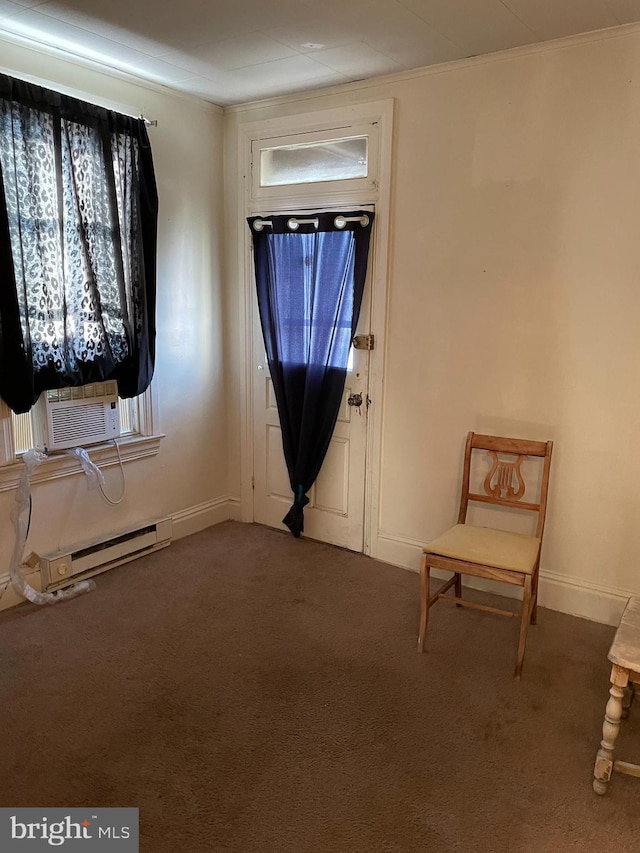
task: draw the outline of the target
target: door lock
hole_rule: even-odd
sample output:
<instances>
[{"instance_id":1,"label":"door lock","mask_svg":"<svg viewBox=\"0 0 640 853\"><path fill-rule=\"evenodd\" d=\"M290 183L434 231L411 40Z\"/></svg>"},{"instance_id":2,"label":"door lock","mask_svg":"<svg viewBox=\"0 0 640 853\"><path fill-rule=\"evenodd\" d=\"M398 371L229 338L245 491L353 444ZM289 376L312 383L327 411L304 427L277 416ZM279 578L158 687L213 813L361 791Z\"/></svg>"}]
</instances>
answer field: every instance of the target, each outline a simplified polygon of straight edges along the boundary
<instances>
[{"instance_id":1,"label":"door lock","mask_svg":"<svg viewBox=\"0 0 640 853\"><path fill-rule=\"evenodd\" d=\"M375 337L372 333L367 335L361 335L355 336L352 340L352 344L354 349L361 350L366 350L370 351L374 349L375 343Z\"/></svg>"}]
</instances>

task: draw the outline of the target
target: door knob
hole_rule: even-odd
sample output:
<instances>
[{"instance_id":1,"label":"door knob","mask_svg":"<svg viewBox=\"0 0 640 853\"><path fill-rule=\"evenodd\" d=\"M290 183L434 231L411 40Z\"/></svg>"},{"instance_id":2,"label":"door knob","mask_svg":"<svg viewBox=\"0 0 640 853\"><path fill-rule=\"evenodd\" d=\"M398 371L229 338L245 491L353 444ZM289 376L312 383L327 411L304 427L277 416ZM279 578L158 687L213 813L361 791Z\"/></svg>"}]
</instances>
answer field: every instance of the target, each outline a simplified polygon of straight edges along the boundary
<instances>
[{"instance_id":1,"label":"door knob","mask_svg":"<svg viewBox=\"0 0 640 853\"><path fill-rule=\"evenodd\" d=\"M362 393L356 393L350 395L347 400L347 404L352 407L360 407L363 402Z\"/></svg>"}]
</instances>

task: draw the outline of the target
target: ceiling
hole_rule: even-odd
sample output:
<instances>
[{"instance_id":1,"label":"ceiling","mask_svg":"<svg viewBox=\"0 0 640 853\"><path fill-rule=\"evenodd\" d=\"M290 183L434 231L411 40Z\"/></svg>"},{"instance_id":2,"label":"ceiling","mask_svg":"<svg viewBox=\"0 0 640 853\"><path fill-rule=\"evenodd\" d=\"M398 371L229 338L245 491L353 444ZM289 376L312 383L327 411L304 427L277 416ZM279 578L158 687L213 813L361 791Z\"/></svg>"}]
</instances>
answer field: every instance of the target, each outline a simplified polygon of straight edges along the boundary
<instances>
[{"instance_id":1,"label":"ceiling","mask_svg":"<svg viewBox=\"0 0 640 853\"><path fill-rule=\"evenodd\" d=\"M0 31L22 35L206 99L221 106L334 85L640 21L640 0L45 0L0 0Z\"/></svg>"}]
</instances>

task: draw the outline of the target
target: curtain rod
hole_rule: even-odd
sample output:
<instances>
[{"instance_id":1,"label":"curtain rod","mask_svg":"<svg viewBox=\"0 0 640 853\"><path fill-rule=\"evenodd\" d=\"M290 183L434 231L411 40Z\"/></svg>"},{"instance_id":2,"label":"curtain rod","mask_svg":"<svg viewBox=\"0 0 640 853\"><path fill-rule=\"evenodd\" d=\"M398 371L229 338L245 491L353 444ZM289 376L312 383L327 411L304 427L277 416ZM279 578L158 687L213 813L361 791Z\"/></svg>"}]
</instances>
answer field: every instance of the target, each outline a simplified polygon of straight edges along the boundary
<instances>
[{"instance_id":1,"label":"curtain rod","mask_svg":"<svg viewBox=\"0 0 640 853\"><path fill-rule=\"evenodd\" d=\"M359 222L362 227L366 227L370 221L368 216L366 214L356 217L347 217L340 215L336 216L334 220L334 226L339 229L344 228L348 222ZM302 224L311 224L317 229L319 225L318 217L310 218L301 218L291 217L287 222L288 229L295 231ZM254 230L258 231L262 231L265 226L272 227L272 221L267 219L256 219L253 223Z\"/></svg>"}]
</instances>

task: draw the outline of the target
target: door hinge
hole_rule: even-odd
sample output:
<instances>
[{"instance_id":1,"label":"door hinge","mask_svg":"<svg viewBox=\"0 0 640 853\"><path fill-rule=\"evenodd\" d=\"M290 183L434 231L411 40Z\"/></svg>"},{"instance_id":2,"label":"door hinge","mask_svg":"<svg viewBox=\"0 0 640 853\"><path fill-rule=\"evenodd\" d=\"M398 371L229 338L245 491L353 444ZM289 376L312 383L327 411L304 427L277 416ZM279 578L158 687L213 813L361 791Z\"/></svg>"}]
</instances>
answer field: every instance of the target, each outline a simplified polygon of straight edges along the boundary
<instances>
[{"instance_id":1,"label":"door hinge","mask_svg":"<svg viewBox=\"0 0 640 853\"><path fill-rule=\"evenodd\" d=\"M361 335L353 337L352 343L355 349L362 350L366 350L370 351L374 349L375 342L375 338L373 334L366 335Z\"/></svg>"}]
</instances>

